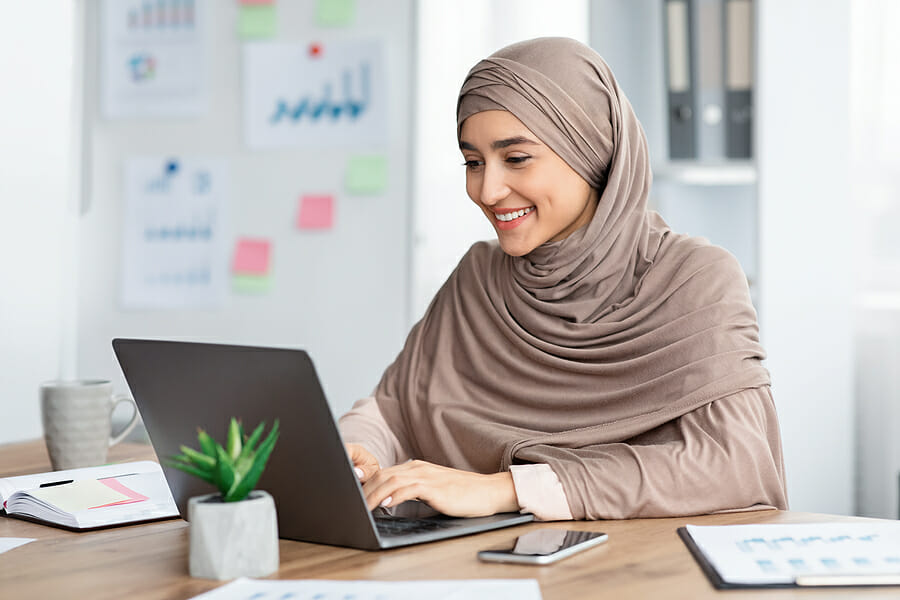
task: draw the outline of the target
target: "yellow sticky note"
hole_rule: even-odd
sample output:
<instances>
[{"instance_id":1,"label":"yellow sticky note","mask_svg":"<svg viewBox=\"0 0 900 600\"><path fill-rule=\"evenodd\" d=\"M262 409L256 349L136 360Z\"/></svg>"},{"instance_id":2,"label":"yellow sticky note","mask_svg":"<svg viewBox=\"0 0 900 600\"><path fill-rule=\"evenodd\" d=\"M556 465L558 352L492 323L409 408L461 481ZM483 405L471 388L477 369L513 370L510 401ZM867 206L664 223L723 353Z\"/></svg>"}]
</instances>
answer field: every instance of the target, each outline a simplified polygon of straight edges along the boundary
<instances>
[{"instance_id":1,"label":"yellow sticky note","mask_svg":"<svg viewBox=\"0 0 900 600\"><path fill-rule=\"evenodd\" d=\"M316 13L316 20L318 25L322 26L337 27L348 26L353 22L355 14L355 0L317 0Z\"/></svg>"},{"instance_id":2,"label":"yellow sticky note","mask_svg":"<svg viewBox=\"0 0 900 600\"><path fill-rule=\"evenodd\" d=\"M53 505L65 511L72 513L130 499L129 496L113 489L97 480L80 480L72 483L37 489L28 491L30 495Z\"/></svg>"},{"instance_id":3,"label":"yellow sticky note","mask_svg":"<svg viewBox=\"0 0 900 600\"><path fill-rule=\"evenodd\" d=\"M271 277L267 276L241 275L234 275L232 279L232 287L234 291L241 293L248 293L255 294L268 292L271 287Z\"/></svg>"},{"instance_id":4,"label":"yellow sticky note","mask_svg":"<svg viewBox=\"0 0 900 600\"><path fill-rule=\"evenodd\" d=\"M350 157L347 167L346 178L346 188L350 193L359 194L373 194L383 191L387 185L387 160L385 156L379 155L363 155Z\"/></svg>"},{"instance_id":5,"label":"yellow sticky note","mask_svg":"<svg viewBox=\"0 0 900 600\"><path fill-rule=\"evenodd\" d=\"M241 39L256 39L271 38L275 36L277 28L277 19L276 6L273 4L253 4L239 6L238 29L238 34Z\"/></svg>"}]
</instances>

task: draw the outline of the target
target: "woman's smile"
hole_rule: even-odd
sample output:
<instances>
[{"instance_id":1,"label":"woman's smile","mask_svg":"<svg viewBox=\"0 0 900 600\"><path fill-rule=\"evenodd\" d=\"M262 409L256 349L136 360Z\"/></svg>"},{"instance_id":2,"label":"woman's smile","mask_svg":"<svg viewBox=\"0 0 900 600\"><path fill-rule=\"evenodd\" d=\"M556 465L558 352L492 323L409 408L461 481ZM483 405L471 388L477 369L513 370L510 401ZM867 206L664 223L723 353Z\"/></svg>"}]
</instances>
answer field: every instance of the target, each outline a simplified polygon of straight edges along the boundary
<instances>
[{"instance_id":1,"label":"woman's smile","mask_svg":"<svg viewBox=\"0 0 900 600\"><path fill-rule=\"evenodd\" d=\"M527 216L534 212L534 206L530 207L517 209L492 209L495 217L495 223L496 227L502 230L509 230L517 227L525 221Z\"/></svg>"}]
</instances>

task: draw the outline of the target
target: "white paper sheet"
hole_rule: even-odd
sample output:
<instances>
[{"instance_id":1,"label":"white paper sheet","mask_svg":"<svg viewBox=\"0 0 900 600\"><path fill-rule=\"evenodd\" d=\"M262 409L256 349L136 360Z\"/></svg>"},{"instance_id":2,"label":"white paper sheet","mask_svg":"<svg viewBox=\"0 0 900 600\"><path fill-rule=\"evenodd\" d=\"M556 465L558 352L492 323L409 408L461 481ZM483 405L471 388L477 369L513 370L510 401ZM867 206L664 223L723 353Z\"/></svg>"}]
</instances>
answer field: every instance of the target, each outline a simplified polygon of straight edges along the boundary
<instances>
[{"instance_id":1,"label":"white paper sheet","mask_svg":"<svg viewBox=\"0 0 900 600\"><path fill-rule=\"evenodd\" d=\"M779 524L712 526L686 526L696 544L726 582L743 584L792 583L800 575L860 575L900 573L900 522L874 521L868 522L809 524Z\"/></svg>"},{"instance_id":2,"label":"white paper sheet","mask_svg":"<svg viewBox=\"0 0 900 600\"><path fill-rule=\"evenodd\" d=\"M541 593L537 581L524 579L484 580L409 581L401 582L301 580L258 580L241 578L209 592L196 596L194 600L277 600L284 598L299 600L419 600L426 598L430 600L541 600Z\"/></svg>"},{"instance_id":3,"label":"white paper sheet","mask_svg":"<svg viewBox=\"0 0 900 600\"><path fill-rule=\"evenodd\" d=\"M318 43L257 42L244 44L244 114L246 143L253 149L293 147L311 149L332 148L377 148L385 145L388 130L386 80L382 43L377 41L350 40Z\"/></svg>"},{"instance_id":4,"label":"white paper sheet","mask_svg":"<svg viewBox=\"0 0 900 600\"><path fill-rule=\"evenodd\" d=\"M172 308L215 307L223 304L226 296L228 250L226 224L228 185L227 171L222 161L207 159L151 158L130 158L125 165L125 200L122 265L122 303L125 308Z\"/></svg>"},{"instance_id":5,"label":"white paper sheet","mask_svg":"<svg viewBox=\"0 0 900 600\"><path fill-rule=\"evenodd\" d=\"M34 541L34 538L0 537L0 554Z\"/></svg>"},{"instance_id":6,"label":"white paper sheet","mask_svg":"<svg viewBox=\"0 0 900 600\"><path fill-rule=\"evenodd\" d=\"M196 116L207 111L206 71L204 53L203 0L104 0L102 7L100 75L102 113L107 118L158 116Z\"/></svg>"}]
</instances>

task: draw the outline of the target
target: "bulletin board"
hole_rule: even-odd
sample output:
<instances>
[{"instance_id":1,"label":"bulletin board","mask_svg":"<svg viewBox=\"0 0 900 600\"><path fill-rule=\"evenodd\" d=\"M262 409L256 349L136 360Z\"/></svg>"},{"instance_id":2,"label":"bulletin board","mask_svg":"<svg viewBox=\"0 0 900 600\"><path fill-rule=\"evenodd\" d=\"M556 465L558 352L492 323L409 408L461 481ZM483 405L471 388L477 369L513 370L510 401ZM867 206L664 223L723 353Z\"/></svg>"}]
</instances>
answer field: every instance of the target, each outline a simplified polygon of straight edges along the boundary
<instances>
[{"instance_id":1,"label":"bulletin board","mask_svg":"<svg viewBox=\"0 0 900 600\"><path fill-rule=\"evenodd\" d=\"M112 378L125 386L109 345L114 337L142 337L303 348L311 354L334 412L343 413L354 401L371 393L382 372L400 350L409 327L412 82L414 59L414 12L412 0L255 0L102 0L86 3L84 45L83 199L78 234L78 376Z\"/></svg>"}]
</instances>

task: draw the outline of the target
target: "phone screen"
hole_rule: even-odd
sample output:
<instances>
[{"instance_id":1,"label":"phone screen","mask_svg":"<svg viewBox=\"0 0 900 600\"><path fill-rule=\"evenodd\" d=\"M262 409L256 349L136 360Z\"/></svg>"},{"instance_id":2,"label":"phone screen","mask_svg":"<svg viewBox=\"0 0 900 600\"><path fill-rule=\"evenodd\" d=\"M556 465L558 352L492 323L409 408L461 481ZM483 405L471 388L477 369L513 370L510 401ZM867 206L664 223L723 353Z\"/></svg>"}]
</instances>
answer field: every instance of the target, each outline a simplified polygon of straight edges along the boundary
<instances>
[{"instance_id":1,"label":"phone screen","mask_svg":"<svg viewBox=\"0 0 900 600\"><path fill-rule=\"evenodd\" d=\"M548 556L585 543L600 537L606 538L606 534L598 532L564 530L559 529L539 529L517 537L512 546L491 549L495 552L525 556Z\"/></svg>"}]
</instances>

